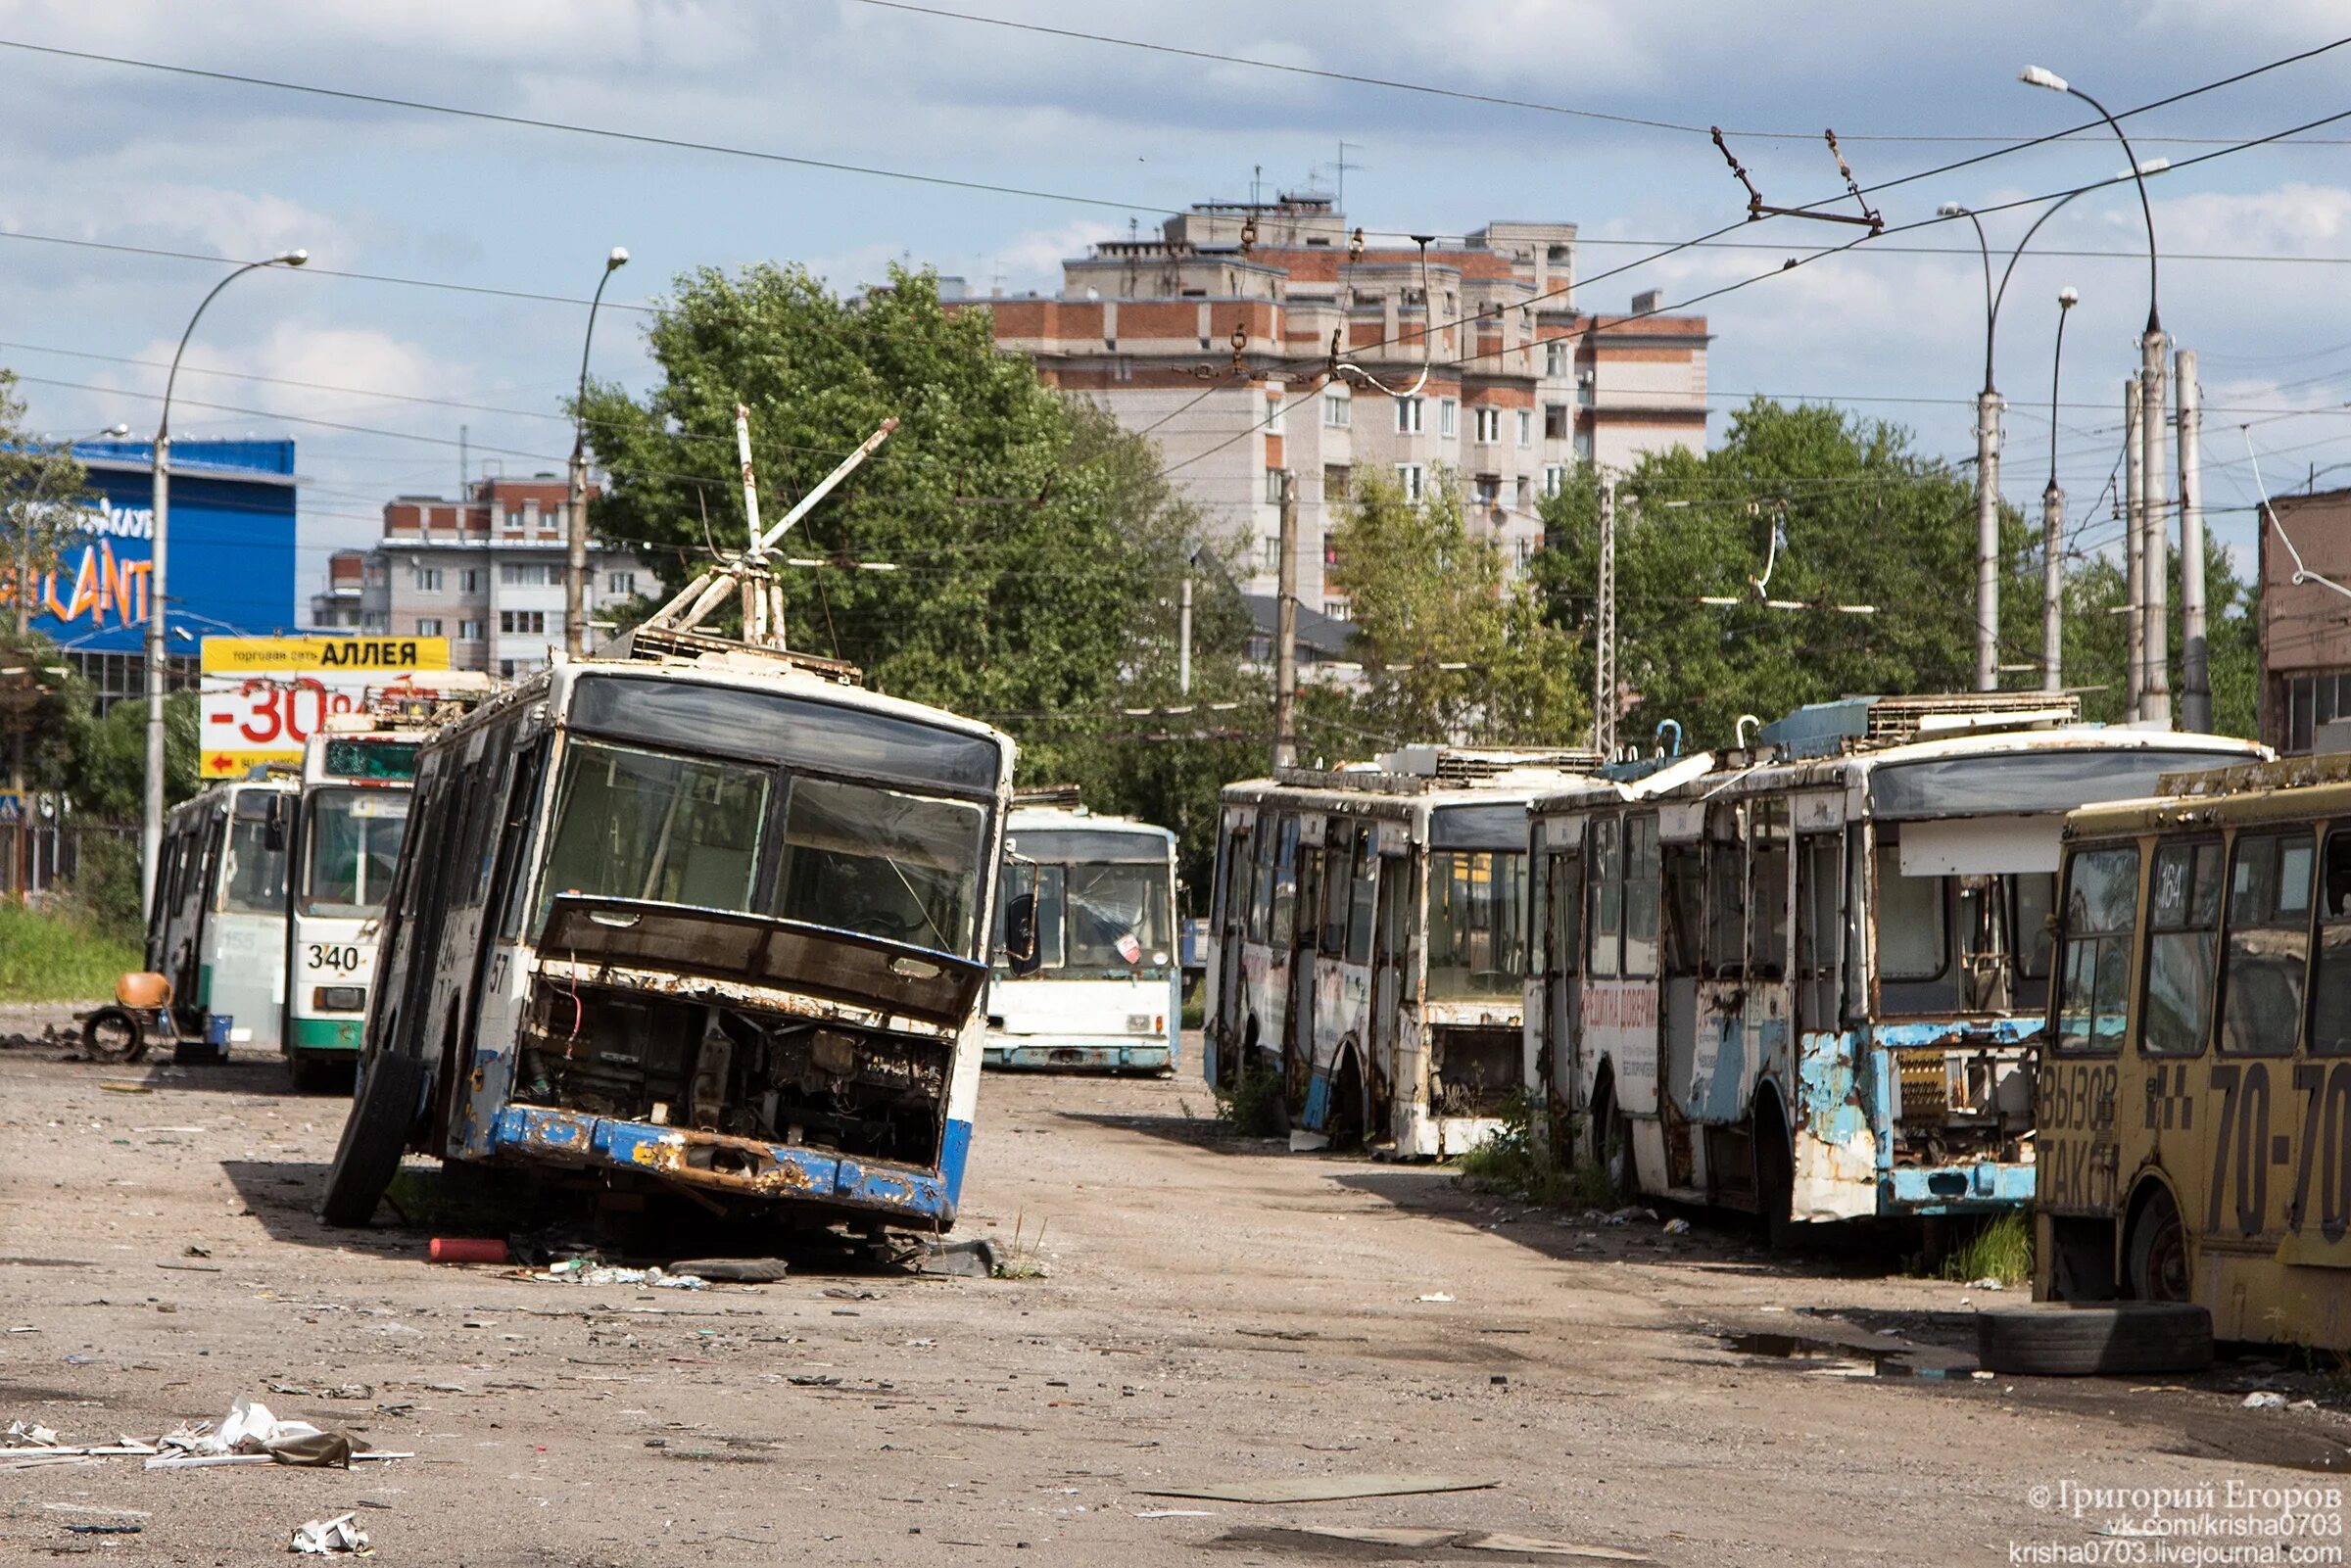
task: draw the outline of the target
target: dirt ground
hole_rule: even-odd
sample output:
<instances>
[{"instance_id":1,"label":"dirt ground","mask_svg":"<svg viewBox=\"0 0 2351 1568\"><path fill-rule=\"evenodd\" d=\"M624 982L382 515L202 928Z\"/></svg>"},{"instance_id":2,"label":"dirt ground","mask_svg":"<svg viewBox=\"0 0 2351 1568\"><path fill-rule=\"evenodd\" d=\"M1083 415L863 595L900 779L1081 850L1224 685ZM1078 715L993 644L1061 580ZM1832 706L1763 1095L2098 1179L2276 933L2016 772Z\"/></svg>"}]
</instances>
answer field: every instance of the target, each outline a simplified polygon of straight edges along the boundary
<instances>
[{"instance_id":1,"label":"dirt ground","mask_svg":"<svg viewBox=\"0 0 2351 1568\"><path fill-rule=\"evenodd\" d=\"M1725 1224L1673 1236L1646 1218L1615 1227L1464 1194L1445 1170L1301 1154L1223 1135L1199 1083L997 1076L986 1081L959 1234L993 1236L1032 1277L952 1281L820 1261L781 1283L695 1292L560 1284L428 1262L423 1231L327 1229L313 1216L343 1105L291 1093L276 1063L102 1068L27 1042L0 1056L0 1415L91 1443L221 1416L238 1394L417 1457L335 1471L275 1466L147 1471L137 1457L0 1474L0 1560L227 1564L283 1559L292 1526L352 1509L384 1562L447 1564L969 1563L1257 1564L1556 1561L1463 1546L1343 1543L1294 1527L1429 1526L1597 1544L1673 1564L2191 1560L2031 1553L2166 1544L2095 1534L2151 1515L2145 1497L2082 1501L2081 1488L2208 1488L2229 1513L2228 1485L2317 1492L2313 1541L2339 1550L2347 1417L2335 1409L2243 1410L2248 1388L2333 1399L2332 1381L2239 1357L2187 1387L1970 1378L1971 1304L2004 1299L1895 1271L1896 1236L1786 1261L1764 1259ZM1439 1476L1491 1487L1433 1495L1267 1506L1154 1495L1192 1484L1368 1474ZM1744 1333L1853 1348L1846 1355L1758 1340Z\"/></svg>"}]
</instances>

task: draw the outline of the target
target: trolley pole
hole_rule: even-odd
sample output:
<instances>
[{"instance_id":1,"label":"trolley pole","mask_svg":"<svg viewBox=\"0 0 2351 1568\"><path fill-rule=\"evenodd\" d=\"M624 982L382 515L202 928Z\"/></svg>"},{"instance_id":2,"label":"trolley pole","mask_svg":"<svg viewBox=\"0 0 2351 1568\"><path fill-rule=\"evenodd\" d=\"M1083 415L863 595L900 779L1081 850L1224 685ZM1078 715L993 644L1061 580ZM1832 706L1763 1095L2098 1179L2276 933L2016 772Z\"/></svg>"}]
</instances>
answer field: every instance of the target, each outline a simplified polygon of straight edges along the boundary
<instances>
[{"instance_id":1,"label":"trolley pole","mask_svg":"<svg viewBox=\"0 0 2351 1568\"><path fill-rule=\"evenodd\" d=\"M1297 510L1294 476L1285 468L1281 476L1280 497L1275 653L1273 767L1295 767L1296 624L1298 562Z\"/></svg>"}]
</instances>

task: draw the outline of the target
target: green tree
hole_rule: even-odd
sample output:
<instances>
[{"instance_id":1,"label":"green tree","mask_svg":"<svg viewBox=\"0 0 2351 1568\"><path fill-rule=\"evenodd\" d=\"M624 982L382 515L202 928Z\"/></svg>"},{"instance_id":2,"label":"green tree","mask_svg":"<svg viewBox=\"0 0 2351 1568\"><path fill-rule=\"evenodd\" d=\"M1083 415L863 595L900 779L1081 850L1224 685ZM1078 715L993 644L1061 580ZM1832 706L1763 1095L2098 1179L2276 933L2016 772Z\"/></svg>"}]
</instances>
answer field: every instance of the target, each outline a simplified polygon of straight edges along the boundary
<instances>
[{"instance_id":1,"label":"green tree","mask_svg":"<svg viewBox=\"0 0 2351 1568\"><path fill-rule=\"evenodd\" d=\"M132 822L140 818L145 768L145 702L121 700L99 718L85 709L75 723L67 789L78 813L111 822ZM200 788L200 700L193 691L178 691L166 697L166 805L191 798Z\"/></svg>"},{"instance_id":2,"label":"green tree","mask_svg":"<svg viewBox=\"0 0 2351 1568\"><path fill-rule=\"evenodd\" d=\"M1703 455L1677 450L1649 454L1619 486L1616 539L1618 666L1626 734L1643 734L1668 717L1682 723L1695 745L1727 744L1742 712L1772 718L1801 704L1856 693L1959 691L1973 687L1975 539L1973 481L1944 462L1915 451L1904 429L1823 406L1788 407L1759 398L1734 415L1725 444ZM1534 563L1552 624L1574 638L1582 671L1591 669L1600 484L1588 468L1544 504L1548 546ZM2038 649L2039 567L2021 516L2003 505L2002 663L2024 663ZM1841 611L1838 605L1873 606L1874 614ZM1773 609L1767 599L1806 606Z\"/></svg>"},{"instance_id":3,"label":"green tree","mask_svg":"<svg viewBox=\"0 0 2351 1568\"><path fill-rule=\"evenodd\" d=\"M763 505L770 522L888 417L900 422L887 446L784 541L787 553L838 564L785 572L789 634L795 646L858 662L877 688L1036 735L1024 774L1046 778L1062 765L1041 718L1107 713L1137 661L1165 658L1167 620L1191 520L1168 494L1148 446L1040 384L1027 360L997 354L985 312L942 310L934 274L901 271L859 300L839 299L801 267L761 264L730 276L711 268L683 276L647 334L664 381L642 401L599 384L586 402L598 458L612 480L592 520L601 537L647 547L672 588L744 538L733 431L736 404L748 406Z\"/></svg>"},{"instance_id":4,"label":"green tree","mask_svg":"<svg viewBox=\"0 0 2351 1568\"><path fill-rule=\"evenodd\" d=\"M1336 559L1328 574L1332 585L1348 595L1355 652L1365 666L1365 689L1358 708L1363 726L1407 739L1497 744L1553 744L1573 741L1589 733L1590 709L1577 679L1577 654L1566 635L1544 619L1542 598L1533 584L1511 581L1497 543L1468 533L1458 487L1443 479L1422 502L1409 502L1395 486L1373 477L1359 484L1333 541Z\"/></svg>"}]
</instances>

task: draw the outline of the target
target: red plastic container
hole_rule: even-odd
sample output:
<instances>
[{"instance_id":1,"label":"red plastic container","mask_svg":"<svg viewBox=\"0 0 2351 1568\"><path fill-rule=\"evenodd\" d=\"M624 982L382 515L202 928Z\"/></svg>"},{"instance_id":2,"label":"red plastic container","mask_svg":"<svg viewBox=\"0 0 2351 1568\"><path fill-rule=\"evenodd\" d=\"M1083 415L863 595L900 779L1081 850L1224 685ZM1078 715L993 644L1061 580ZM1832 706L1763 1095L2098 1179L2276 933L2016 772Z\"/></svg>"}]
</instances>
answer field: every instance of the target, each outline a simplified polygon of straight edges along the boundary
<instances>
[{"instance_id":1,"label":"red plastic container","mask_svg":"<svg viewBox=\"0 0 2351 1568\"><path fill-rule=\"evenodd\" d=\"M505 1263L509 1258L506 1243L501 1238L434 1237L430 1243L430 1257L435 1262L454 1263Z\"/></svg>"}]
</instances>

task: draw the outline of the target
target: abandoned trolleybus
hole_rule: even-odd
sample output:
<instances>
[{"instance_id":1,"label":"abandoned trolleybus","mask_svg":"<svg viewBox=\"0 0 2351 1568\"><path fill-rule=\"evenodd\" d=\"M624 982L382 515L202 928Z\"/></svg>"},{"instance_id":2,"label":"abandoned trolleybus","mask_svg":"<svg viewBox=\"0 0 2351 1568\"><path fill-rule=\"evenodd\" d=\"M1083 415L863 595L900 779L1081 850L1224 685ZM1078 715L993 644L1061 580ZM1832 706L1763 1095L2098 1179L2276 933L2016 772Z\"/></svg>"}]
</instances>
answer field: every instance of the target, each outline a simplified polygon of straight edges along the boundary
<instances>
[{"instance_id":1,"label":"abandoned trolleybus","mask_svg":"<svg viewBox=\"0 0 2351 1568\"><path fill-rule=\"evenodd\" d=\"M449 1161L569 1170L609 1188L686 1192L710 1209L932 1230L952 1224L971 1134L983 1041L988 927L1013 761L1012 741L982 723L861 689L851 668L683 632L637 632L632 657L559 662L435 734L420 752L410 825L385 920L355 1101L330 1176L325 1213L333 1223L364 1224L408 1146Z\"/></svg>"},{"instance_id":2,"label":"abandoned trolleybus","mask_svg":"<svg viewBox=\"0 0 2351 1568\"><path fill-rule=\"evenodd\" d=\"M288 777L270 776L214 785L172 809L166 822L146 939L146 966L168 980L174 1026L181 1035L224 1048L234 1044L278 1049L285 997L285 931L287 917L287 827L296 786Z\"/></svg>"},{"instance_id":3,"label":"abandoned trolleybus","mask_svg":"<svg viewBox=\"0 0 2351 1568\"><path fill-rule=\"evenodd\" d=\"M2249 741L2079 725L2074 698L2009 694L1851 699L1805 708L1758 731L1755 747L1634 779L1571 787L1538 803L1531 818L1541 975L1529 988L1528 1041L1535 1085L1620 1189L1755 1212L1775 1235L1795 1221L1991 1212L2028 1203L2034 1182L2032 1066L2049 976L2047 926L2063 813L2087 801L2144 792L2166 771L2226 764L2261 754Z\"/></svg>"},{"instance_id":4,"label":"abandoned trolleybus","mask_svg":"<svg viewBox=\"0 0 2351 1568\"><path fill-rule=\"evenodd\" d=\"M2164 779L2163 796L2086 808L2069 819L2057 937L2059 985L2040 1075L2040 1182L2036 1201L2035 1297L2077 1301L2123 1297L2202 1304L2216 1339L2272 1341L2351 1352L2351 756L2333 754Z\"/></svg>"},{"instance_id":5,"label":"abandoned trolleybus","mask_svg":"<svg viewBox=\"0 0 2351 1568\"><path fill-rule=\"evenodd\" d=\"M1393 1145L1399 1155L1439 1158L1467 1150L1491 1134L1523 1077L1520 1026L1525 955L1526 803L1598 760L1592 753L1516 754L1418 747L1381 757L1371 769L1280 771L1272 779L1231 784L1223 791L1207 995L1207 1078L1230 1086L1247 1069L1278 1072L1291 1117L1307 1130Z\"/></svg>"},{"instance_id":6,"label":"abandoned trolleybus","mask_svg":"<svg viewBox=\"0 0 2351 1568\"><path fill-rule=\"evenodd\" d=\"M1018 805L1010 817L988 1006L987 1065L1005 1068L1048 1068L1168 1072L1176 1065L1181 1026L1181 984L1176 904L1176 834L1165 829L1128 819L1096 816L1073 805ZM1033 949L1016 969L1003 937L1003 909L1032 886L1035 900Z\"/></svg>"}]
</instances>

